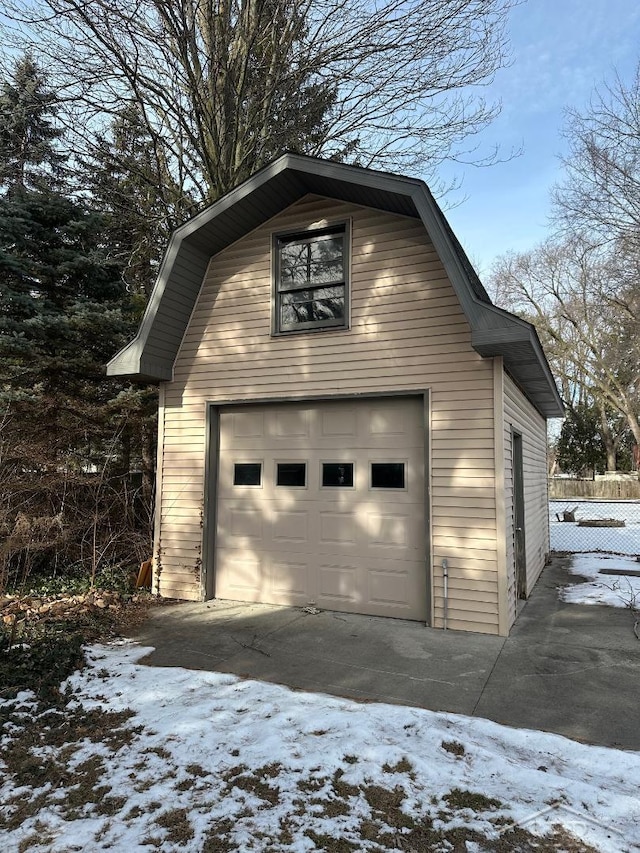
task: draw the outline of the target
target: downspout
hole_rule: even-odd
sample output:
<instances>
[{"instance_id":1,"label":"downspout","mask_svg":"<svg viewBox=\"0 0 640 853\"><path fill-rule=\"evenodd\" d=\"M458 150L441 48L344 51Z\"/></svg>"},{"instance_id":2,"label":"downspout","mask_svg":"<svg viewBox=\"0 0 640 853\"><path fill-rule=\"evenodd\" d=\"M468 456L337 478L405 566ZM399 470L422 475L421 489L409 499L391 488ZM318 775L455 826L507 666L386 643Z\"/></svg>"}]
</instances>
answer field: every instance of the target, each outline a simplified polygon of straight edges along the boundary
<instances>
[{"instance_id":1,"label":"downspout","mask_svg":"<svg viewBox=\"0 0 640 853\"><path fill-rule=\"evenodd\" d=\"M444 605L443 630L447 630L448 606L448 562L446 558L442 559L443 579Z\"/></svg>"}]
</instances>

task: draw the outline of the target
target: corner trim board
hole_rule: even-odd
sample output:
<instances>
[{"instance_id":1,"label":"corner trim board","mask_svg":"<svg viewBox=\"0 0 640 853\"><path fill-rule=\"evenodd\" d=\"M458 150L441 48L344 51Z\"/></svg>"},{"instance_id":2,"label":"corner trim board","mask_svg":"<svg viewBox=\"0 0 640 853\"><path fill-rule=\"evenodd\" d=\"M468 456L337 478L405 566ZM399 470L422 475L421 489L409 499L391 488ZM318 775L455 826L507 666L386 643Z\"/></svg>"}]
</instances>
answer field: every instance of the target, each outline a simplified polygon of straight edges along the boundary
<instances>
[{"instance_id":1,"label":"corner trim board","mask_svg":"<svg viewBox=\"0 0 640 853\"><path fill-rule=\"evenodd\" d=\"M217 498L219 471L219 430L220 412L218 404L206 403L206 410L205 425L206 430L205 441L205 457L202 538L202 554L201 583L203 600L209 600L215 597L215 565L217 522Z\"/></svg>"},{"instance_id":2,"label":"corner trim board","mask_svg":"<svg viewBox=\"0 0 640 853\"><path fill-rule=\"evenodd\" d=\"M496 538L498 581L498 632L500 636L508 636L509 632L508 613L508 571L506 550L506 530L505 457L504 430L505 425L504 416L504 369L502 357L494 357L493 365L494 383L494 429L495 477Z\"/></svg>"},{"instance_id":3,"label":"corner trim board","mask_svg":"<svg viewBox=\"0 0 640 853\"><path fill-rule=\"evenodd\" d=\"M161 530L162 496L164 449L165 417L165 387L162 382L159 387L158 416L158 430L156 454L156 470L154 519L152 582L152 593L155 585L158 594L162 563Z\"/></svg>"},{"instance_id":4,"label":"corner trim board","mask_svg":"<svg viewBox=\"0 0 640 853\"><path fill-rule=\"evenodd\" d=\"M433 582L433 539L431 529L431 477L432 473L431 458L431 396L429 388L422 391L423 407L424 451L424 516L425 538L425 576L427 627L432 627L434 623L434 605Z\"/></svg>"}]
</instances>

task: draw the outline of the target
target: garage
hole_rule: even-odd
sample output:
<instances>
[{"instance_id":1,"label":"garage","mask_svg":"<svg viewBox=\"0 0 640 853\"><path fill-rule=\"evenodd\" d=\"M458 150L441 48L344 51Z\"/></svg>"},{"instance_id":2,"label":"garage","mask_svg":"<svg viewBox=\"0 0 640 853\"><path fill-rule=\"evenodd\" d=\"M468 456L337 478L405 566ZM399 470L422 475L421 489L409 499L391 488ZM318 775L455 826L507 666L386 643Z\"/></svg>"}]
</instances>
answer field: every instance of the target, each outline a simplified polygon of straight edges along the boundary
<instances>
[{"instance_id":1,"label":"garage","mask_svg":"<svg viewBox=\"0 0 640 853\"><path fill-rule=\"evenodd\" d=\"M424 397L382 397L377 398L219 407L215 591L216 598L299 606L313 605L330 610L428 621L428 591L426 550Z\"/></svg>"},{"instance_id":2,"label":"garage","mask_svg":"<svg viewBox=\"0 0 640 853\"><path fill-rule=\"evenodd\" d=\"M162 596L195 601L217 597L411 618L436 626L506 636L517 615L513 494L513 437L521 437L526 550L526 595L542 570L548 550L546 418L563 416L564 409L534 326L494 305L427 187L421 180L285 153L174 232L138 333L108 364L108 375L159 385L157 490L153 554L153 591Z\"/></svg>"}]
</instances>

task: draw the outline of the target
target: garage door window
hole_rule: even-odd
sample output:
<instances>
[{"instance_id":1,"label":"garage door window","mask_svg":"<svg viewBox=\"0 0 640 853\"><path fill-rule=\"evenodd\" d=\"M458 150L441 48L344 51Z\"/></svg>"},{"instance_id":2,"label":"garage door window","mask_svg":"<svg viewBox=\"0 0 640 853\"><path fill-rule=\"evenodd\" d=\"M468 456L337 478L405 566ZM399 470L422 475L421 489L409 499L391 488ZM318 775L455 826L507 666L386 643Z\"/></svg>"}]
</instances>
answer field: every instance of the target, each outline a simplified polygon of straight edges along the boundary
<instances>
[{"instance_id":1,"label":"garage door window","mask_svg":"<svg viewBox=\"0 0 640 853\"><path fill-rule=\"evenodd\" d=\"M405 489L406 483L404 462L382 462L380 463L371 463L371 487L383 489Z\"/></svg>"},{"instance_id":2,"label":"garage door window","mask_svg":"<svg viewBox=\"0 0 640 853\"><path fill-rule=\"evenodd\" d=\"M261 486L261 463L234 463L234 477L233 482L234 486Z\"/></svg>"},{"instance_id":3,"label":"garage door window","mask_svg":"<svg viewBox=\"0 0 640 853\"><path fill-rule=\"evenodd\" d=\"M328 229L277 237L275 245L275 334L294 331L346 327L347 323L347 275L346 226L342 225Z\"/></svg>"},{"instance_id":4,"label":"garage door window","mask_svg":"<svg viewBox=\"0 0 640 853\"><path fill-rule=\"evenodd\" d=\"M287 462L283 463L277 463L276 480L276 485L283 487L306 487L306 463L292 462Z\"/></svg>"},{"instance_id":5,"label":"garage door window","mask_svg":"<svg viewBox=\"0 0 640 853\"><path fill-rule=\"evenodd\" d=\"M325 462L322 465L322 486L330 488L352 488L354 484L354 467L353 463L340 463Z\"/></svg>"}]
</instances>

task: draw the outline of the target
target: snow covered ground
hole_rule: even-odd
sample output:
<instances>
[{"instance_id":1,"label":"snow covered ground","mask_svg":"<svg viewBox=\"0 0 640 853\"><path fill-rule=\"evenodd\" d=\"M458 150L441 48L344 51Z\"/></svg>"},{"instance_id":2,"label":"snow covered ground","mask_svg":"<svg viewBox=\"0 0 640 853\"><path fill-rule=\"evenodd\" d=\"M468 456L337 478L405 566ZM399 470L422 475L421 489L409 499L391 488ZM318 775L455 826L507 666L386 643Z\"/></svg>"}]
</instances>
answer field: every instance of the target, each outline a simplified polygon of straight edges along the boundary
<instances>
[{"instance_id":1,"label":"snow covered ground","mask_svg":"<svg viewBox=\"0 0 640 853\"><path fill-rule=\"evenodd\" d=\"M600 551L634 555L640 554L640 501L628 500L601 501L569 498L549 502L551 550L577 552ZM575 520L612 518L625 521L625 527L601 528L578 527L577 523L565 522L558 522L556 514L577 507Z\"/></svg>"},{"instance_id":2,"label":"snow covered ground","mask_svg":"<svg viewBox=\"0 0 640 853\"><path fill-rule=\"evenodd\" d=\"M633 558L604 553L602 554L574 554L569 570L573 573L587 578L586 582L569 585L562 590L562 597L566 602L581 604L602 604L618 607L631 607L634 603L640 612L640 578L632 575L618 575L602 574L603 570L627 570L631 572L640 572L640 563Z\"/></svg>"},{"instance_id":3,"label":"snow covered ground","mask_svg":"<svg viewBox=\"0 0 640 853\"><path fill-rule=\"evenodd\" d=\"M474 853L493 849L501 834L511 833L507 849L516 849L513 823L542 836L568 831L602 853L638 850L640 843L640 754L584 745L553 734L507 728L485 720L404 707L358 703L211 672L145 667L137 661L150 650L128 643L91 647L88 666L69 680L77 737L74 745L38 746L31 757L43 766L64 762L68 774L39 786L36 772L30 782L0 781L0 799L6 814L35 798L38 814L26 814L16 829L0 838L2 853L91 850L132 851L325 851L443 850L465 850ZM83 714L116 714L130 708L135 714L122 726L124 742L96 736L91 724L77 724ZM80 779L92 774L101 780L96 801L79 791ZM25 719L33 712L29 695L19 697ZM2 739L4 748L19 727L15 722Z\"/></svg>"}]
</instances>

